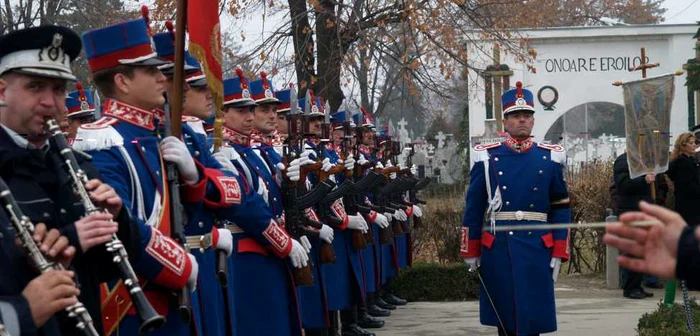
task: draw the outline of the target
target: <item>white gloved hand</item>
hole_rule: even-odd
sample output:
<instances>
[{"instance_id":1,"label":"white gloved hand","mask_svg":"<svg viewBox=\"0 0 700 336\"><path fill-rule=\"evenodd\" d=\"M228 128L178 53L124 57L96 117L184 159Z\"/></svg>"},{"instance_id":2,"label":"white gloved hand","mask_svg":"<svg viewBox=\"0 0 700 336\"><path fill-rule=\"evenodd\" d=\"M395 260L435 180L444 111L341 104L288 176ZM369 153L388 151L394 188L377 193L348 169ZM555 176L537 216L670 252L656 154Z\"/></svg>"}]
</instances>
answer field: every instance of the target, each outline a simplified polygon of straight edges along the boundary
<instances>
[{"instance_id":1,"label":"white gloved hand","mask_svg":"<svg viewBox=\"0 0 700 336\"><path fill-rule=\"evenodd\" d=\"M235 167L225 154L221 152L217 152L217 153L212 154L212 156L222 167L221 169L235 174L238 175L237 171Z\"/></svg>"},{"instance_id":2,"label":"white gloved hand","mask_svg":"<svg viewBox=\"0 0 700 336\"><path fill-rule=\"evenodd\" d=\"M390 224L393 219L393 214L388 212L385 212L383 215L386 217L388 222L389 222Z\"/></svg>"},{"instance_id":3,"label":"white gloved hand","mask_svg":"<svg viewBox=\"0 0 700 336\"><path fill-rule=\"evenodd\" d=\"M308 266L308 254L305 249L299 241L292 239L292 248L289 254L289 257L292 263L295 268L302 268Z\"/></svg>"},{"instance_id":4,"label":"white gloved hand","mask_svg":"<svg viewBox=\"0 0 700 336\"><path fill-rule=\"evenodd\" d=\"M416 165L414 164L413 164L410 169L411 174L415 176L419 175L418 174L418 170Z\"/></svg>"},{"instance_id":5,"label":"white gloved hand","mask_svg":"<svg viewBox=\"0 0 700 336\"><path fill-rule=\"evenodd\" d=\"M414 216L419 218L423 216L422 210L419 206L415 205L413 205L413 214Z\"/></svg>"},{"instance_id":6,"label":"white gloved hand","mask_svg":"<svg viewBox=\"0 0 700 336\"><path fill-rule=\"evenodd\" d=\"M397 175L396 173L392 173L388 176L393 180L396 179ZM389 168L394 167L391 161L389 160L386 166L386 168Z\"/></svg>"},{"instance_id":7,"label":"white gloved hand","mask_svg":"<svg viewBox=\"0 0 700 336\"><path fill-rule=\"evenodd\" d=\"M469 272L474 271L478 269L480 265L480 258L478 257L473 257L471 258L466 258L464 259L465 261L469 266Z\"/></svg>"},{"instance_id":8,"label":"white gloved hand","mask_svg":"<svg viewBox=\"0 0 700 336\"><path fill-rule=\"evenodd\" d=\"M191 293L195 291L197 287L198 273L199 269L198 268L198 264L193 254L187 253L187 255L189 258L191 262L192 267L191 269L191 273L187 281L186 285L188 289Z\"/></svg>"},{"instance_id":9,"label":"white gloved hand","mask_svg":"<svg viewBox=\"0 0 700 336\"><path fill-rule=\"evenodd\" d=\"M218 250L222 250L226 251L227 256L231 256L233 248L232 235L229 229L223 229L215 228L218 232L218 238L216 242L214 248Z\"/></svg>"},{"instance_id":10,"label":"white gloved hand","mask_svg":"<svg viewBox=\"0 0 700 336\"><path fill-rule=\"evenodd\" d=\"M329 158L325 158L322 162L322 168L321 168L324 172L328 172L333 166L330 162L330 160Z\"/></svg>"},{"instance_id":11,"label":"white gloved hand","mask_svg":"<svg viewBox=\"0 0 700 336\"><path fill-rule=\"evenodd\" d=\"M365 220L361 215L357 214L358 215L348 215L348 218L349 222L347 227L354 230L358 230L364 232L362 233L366 233L368 230L368 226Z\"/></svg>"},{"instance_id":12,"label":"white gloved hand","mask_svg":"<svg viewBox=\"0 0 700 336\"><path fill-rule=\"evenodd\" d=\"M353 171L355 167L355 163L354 156L352 153L344 160L344 165L346 170L351 171Z\"/></svg>"},{"instance_id":13,"label":"white gloved hand","mask_svg":"<svg viewBox=\"0 0 700 336\"><path fill-rule=\"evenodd\" d=\"M365 157L364 155L360 154L359 161L358 159L356 163L360 165L364 165L368 163L369 162Z\"/></svg>"},{"instance_id":14,"label":"white gloved hand","mask_svg":"<svg viewBox=\"0 0 700 336\"><path fill-rule=\"evenodd\" d=\"M312 246L307 236L301 236L299 240L300 243L304 248L307 254L311 252Z\"/></svg>"},{"instance_id":15,"label":"white gloved hand","mask_svg":"<svg viewBox=\"0 0 700 336\"><path fill-rule=\"evenodd\" d=\"M199 180L199 174L193 159L190 154L185 144L177 138L171 136L162 140L160 144L161 153L164 160L176 164L178 170L184 181L189 185L195 185Z\"/></svg>"},{"instance_id":16,"label":"white gloved hand","mask_svg":"<svg viewBox=\"0 0 700 336\"><path fill-rule=\"evenodd\" d=\"M379 169L383 169L384 167L384 166L380 161L376 164L375 168Z\"/></svg>"},{"instance_id":17,"label":"white gloved hand","mask_svg":"<svg viewBox=\"0 0 700 336\"><path fill-rule=\"evenodd\" d=\"M393 215L396 219L400 221L404 221L407 220L407 217L403 210L399 209L397 209L394 213Z\"/></svg>"},{"instance_id":18,"label":"white gloved hand","mask_svg":"<svg viewBox=\"0 0 700 336\"><path fill-rule=\"evenodd\" d=\"M330 244L333 242L334 238L334 233L333 229L329 227L330 226L324 224L320 230L319 231L319 235L321 239Z\"/></svg>"},{"instance_id":19,"label":"white gloved hand","mask_svg":"<svg viewBox=\"0 0 700 336\"><path fill-rule=\"evenodd\" d=\"M381 228L383 229L389 226L389 221L387 217L388 216L382 215L384 214L377 213L374 222L376 224Z\"/></svg>"},{"instance_id":20,"label":"white gloved hand","mask_svg":"<svg viewBox=\"0 0 700 336\"><path fill-rule=\"evenodd\" d=\"M291 161L289 164L289 167L287 167L286 174L290 181L296 182L300 180L301 171L300 170L301 166L307 161L308 161L308 157L301 157Z\"/></svg>"},{"instance_id":21,"label":"white gloved hand","mask_svg":"<svg viewBox=\"0 0 700 336\"><path fill-rule=\"evenodd\" d=\"M554 283L556 283L558 276L562 260L561 258L553 257L550 262L550 266L553 270L552 276Z\"/></svg>"}]
</instances>

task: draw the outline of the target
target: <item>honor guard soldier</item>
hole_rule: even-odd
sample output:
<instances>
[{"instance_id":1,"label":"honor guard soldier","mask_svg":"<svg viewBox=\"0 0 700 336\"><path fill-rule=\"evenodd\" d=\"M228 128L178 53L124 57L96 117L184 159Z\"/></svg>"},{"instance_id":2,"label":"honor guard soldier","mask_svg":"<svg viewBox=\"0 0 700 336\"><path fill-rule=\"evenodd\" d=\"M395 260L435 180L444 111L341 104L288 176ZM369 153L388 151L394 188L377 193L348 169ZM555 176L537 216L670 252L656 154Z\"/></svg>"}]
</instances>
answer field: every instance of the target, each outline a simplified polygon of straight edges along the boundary
<instances>
[{"instance_id":1,"label":"honor guard soldier","mask_svg":"<svg viewBox=\"0 0 700 336\"><path fill-rule=\"evenodd\" d=\"M220 204L221 195L229 193L241 195L240 185L234 176L227 176L221 171L222 167L210 152L202 120L188 114L193 112L202 115L207 108L211 109L211 99L206 102L206 89L204 94L190 94L191 91L201 93L206 86L206 81L198 63L185 49L184 54L184 65L185 81L183 88L185 97L182 120L170 122L182 122L182 137L190 155L196 162L204 167L203 172L208 184L204 202L189 203L184 208L187 220L185 227L185 234L191 254L195 256L200 267L197 290L191 296L193 317L198 334L217 335L228 335L232 334L233 312L227 300L230 296L217 277L217 269L216 250L226 251L222 258L230 257L232 250L232 236L228 229L215 227L215 211L223 206L227 207L235 204ZM157 56L170 62L174 61L175 39L172 22L168 21L165 24L168 31L153 35ZM158 67L167 78L165 89L171 98L177 93L173 92L174 63L169 63ZM165 127L165 114L170 112L163 107L154 110L159 116L160 126ZM193 90L189 83L196 84L197 88ZM187 97L198 98L188 102Z\"/></svg>"},{"instance_id":2,"label":"honor guard soldier","mask_svg":"<svg viewBox=\"0 0 700 336\"><path fill-rule=\"evenodd\" d=\"M166 78L157 67L169 63L157 57L152 47L152 41L148 27L148 18L145 17L86 32L83 36L87 59L97 88L107 98L103 105L103 117L93 123L79 127L74 146L90 153L96 166L106 181L114 185L126 207L141 225L142 232L140 241L143 249L142 257L134 265L137 273L148 282L143 289L156 310L167 318L166 325L153 334L190 335L190 328L178 315L178 307L171 303L172 291L179 291L186 286L192 291L196 286L198 265L194 256L187 252L171 237L170 207L179 205L171 204L164 163L172 163L180 173L183 202L190 203L200 202L206 193L207 181L203 176L203 167L195 163L183 142L171 136L161 141L153 134L156 129L156 117L152 111L164 104ZM104 311L103 318L106 334L134 335L138 332L139 320L132 310L122 282L106 284L102 293Z\"/></svg>"},{"instance_id":3,"label":"honor guard soldier","mask_svg":"<svg viewBox=\"0 0 700 336\"><path fill-rule=\"evenodd\" d=\"M66 99L66 107L68 111L67 117L68 127L68 140L72 143L79 127L83 124L94 122L96 118L95 111L95 107L93 99L94 92L90 90L84 90L82 85L79 81L76 85L76 91L69 93Z\"/></svg>"},{"instance_id":4,"label":"honor guard soldier","mask_svg":"<svg viewBox=\"0 0 700 336\"><path fill-rule=\"evenodd\" d=\"M291 238L283 228L284 222L278 224L273 215L275 199L271 201L268 184L278 182L262 179L262 169L267 169L252 148L250 136L254 126L256 102L251 97L249 82L241 70L237 68L235 77L224 80L224 123L223 136L230 147L222 147L222 151L231 161L237 172L245 182L245 188L263 198L268 205L260 210L250 209L246 212L259 211L267 216L269 224L264 226L244 221L238 221L229 225L233 238L234 251L229 276L232 280L234 304L236 308L234 334L243 336L252 335L290 335L297 336L302 334L300 317L294 282L291 276L293 267L302 267L308 264L307 252L300 242Z\"/></svg>"},{"instance_id":5,"label":"honor guard soldier","mask_svg":"<svg viewBox=\"0 0 700 336\"><path fill-rule=\"evenodd\" d=\"M291 109L293 103L296 110L299 110L297 97L291 97L292 92L292 88L287 88L275 92L275 96L280 102L277 106L276 110L277 114L277 121L276 134L279 140L280 144L275 144L274 146L277 152L281 155L283 154L282 145L288 137L289 129L288 131L287 115ZM290 84L291 87L294 84Z\"/></svg>"},{"instance_id":6,"label":"honor guard soldier","mask_svg":"<svg viewBox=\"0 0 700 336\"><path fill-rule=\"evenodd\" d=\"M557 327L555 311L554 286L561 262L569 259L568 231L564 229L495 231L501 224L510 226L570 222L569 197L563 171L566 160L564 149L558 145L547 145L533 142L531 133L534 123L534 110L533 94L517 81L516 88L503 93L503 123L507 136L504 142L478 145L474 147L474 165L471 171L462 228L461 255L472 269L480 273L483 280L480 290L480 319L482 324L498 327L499 335L531 335L556 331Z\"/></svg>"},{"instance_id":7,"label":"honor guard soldier","mask_svg":"<svg viewBox=\"0 0 700 336\"><path fill-rule=\"evenodd\" d=\"M95 167L85 160L85 155L65 151L55 139L51 139L47 126L65 111L66 82L76 80L69 65L81 52L81 38L70 28L48 25L39 27L17 30L0 37L0 102L0 173L10 190L3 190L3 209L8 197L5 191L11 192L21 211L35 225L34 232L43 253L50 259L55 259L66 267L73 256L72 271L52 270L37 276L37 270L47 265L28 265L27 251L15 246L15 235L19 231L9 229L9 215L4 211L0 212L0 236L3 276L0 282L0 295L4 301L13 306L22 335L82 335L76 320L63 313L53 315L81 301L87 310L96 330L102 330L99 296L100 282L118 278L119 272L104 244L111 241L113 234L117 233L129 255L136 259L140 258L139 229L113 188L101 182ZM90 180L84 186L90 193L88 201L109 211L87 215L84 200L75 194L66 170L64 155L75 154L79 168L84 170ZM75 288L73 276L79 281L80 291Z\"/></svg>"}]
</instances>

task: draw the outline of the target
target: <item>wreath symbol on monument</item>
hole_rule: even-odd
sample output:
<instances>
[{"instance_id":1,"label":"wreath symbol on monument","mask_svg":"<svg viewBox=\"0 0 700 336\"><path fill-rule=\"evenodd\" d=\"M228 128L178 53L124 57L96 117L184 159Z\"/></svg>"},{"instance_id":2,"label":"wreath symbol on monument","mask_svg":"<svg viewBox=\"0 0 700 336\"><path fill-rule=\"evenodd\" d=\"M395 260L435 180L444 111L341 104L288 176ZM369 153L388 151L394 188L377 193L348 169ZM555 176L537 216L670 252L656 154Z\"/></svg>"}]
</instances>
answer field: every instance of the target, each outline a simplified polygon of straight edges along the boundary
<instances>
[{"instance_id":1,"label":"wreath symbol on monument","mask_svg":"<svg viewBox=\"0 0 700 336\"><path fill-rule=\"evenodd\" d=\"M544 110L550 111L554 110L554 106L557 102L559 98L559 94L557 89L555 87L547 85L540 88L537 95L539 103L544 106ZM547 101L543 98L543 93L550 92L554 95L551 100Z\"/></svg>"}]
</instances>

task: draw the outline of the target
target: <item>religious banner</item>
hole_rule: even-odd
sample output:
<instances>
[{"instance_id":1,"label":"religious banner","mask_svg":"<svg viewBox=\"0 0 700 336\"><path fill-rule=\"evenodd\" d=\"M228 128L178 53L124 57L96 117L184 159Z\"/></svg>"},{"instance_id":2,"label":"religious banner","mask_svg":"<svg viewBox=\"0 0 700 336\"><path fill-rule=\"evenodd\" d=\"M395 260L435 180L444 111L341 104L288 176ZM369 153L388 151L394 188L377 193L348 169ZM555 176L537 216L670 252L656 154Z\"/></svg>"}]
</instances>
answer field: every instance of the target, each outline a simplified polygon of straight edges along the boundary
<instances>
[{"instance_id":1,"label":"religious banner","mask_svg":"<svg viewBox=\"0 0 700 336\"><path fill-rule=\"evenodd\" d=\"M627 159L629 166L630 178L635 178L650 173L661 173L668 170L670 141L670 116L674 94L674 73L660 76L627 82L622 84L625 109L625 123Z\"/></svg>"}]
</instances>

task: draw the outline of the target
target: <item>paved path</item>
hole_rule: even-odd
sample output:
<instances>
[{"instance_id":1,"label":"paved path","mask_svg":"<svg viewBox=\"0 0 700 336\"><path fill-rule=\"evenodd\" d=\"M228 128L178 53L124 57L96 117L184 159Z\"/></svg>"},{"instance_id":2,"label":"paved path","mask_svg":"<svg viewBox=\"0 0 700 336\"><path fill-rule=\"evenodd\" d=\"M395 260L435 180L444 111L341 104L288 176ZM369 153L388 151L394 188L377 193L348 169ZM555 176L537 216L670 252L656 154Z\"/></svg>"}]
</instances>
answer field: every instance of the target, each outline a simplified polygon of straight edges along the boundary
<instances>
[{"instance_id":1,"label":"paved path","mask_svg":"<svg viewBox=\"0 0 700 336\"><path fill-rule=\"evenodd\" d=\"M635 335L637 323L642 314L654 311L663 296L663 290L652 290L655 294L653 298L638 300L623 299L621 290L608 290L600 288L588 288L578 289L572 288L570 283L557 286L556 292L557 298L558 325L559 329L554 335L581 336L622 336ZM397 336L401 335L416 336L431 336L496 335L495 328L481 326L479 322L478 301L469 302L424 302L412 303L393 312L391 317L387 318L385 328L373 330L378 336ZM698 298L699 293L690 294ZM680 300L680 292L676 297Z\"/></svg>"}]
</instances>

